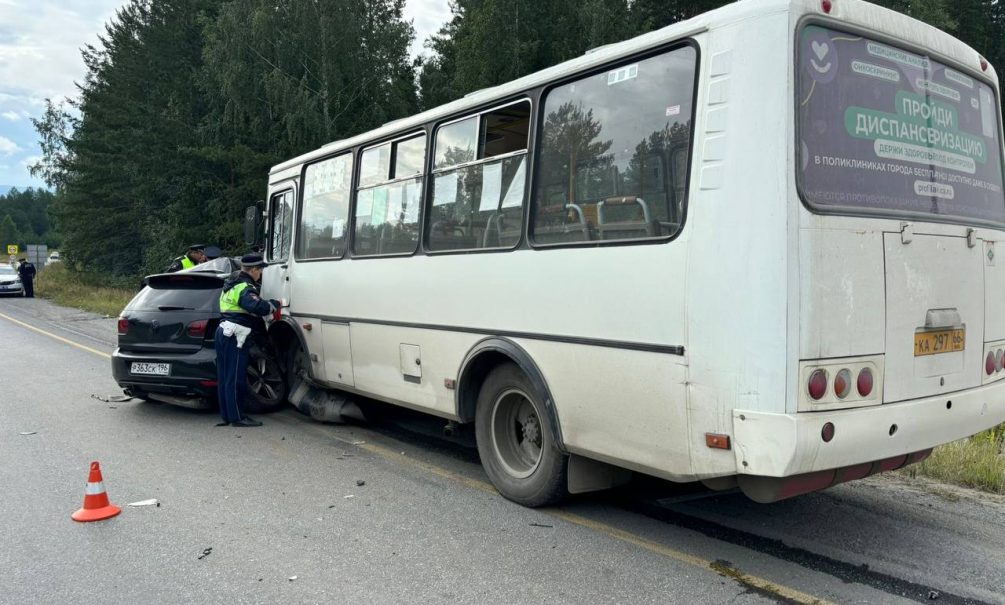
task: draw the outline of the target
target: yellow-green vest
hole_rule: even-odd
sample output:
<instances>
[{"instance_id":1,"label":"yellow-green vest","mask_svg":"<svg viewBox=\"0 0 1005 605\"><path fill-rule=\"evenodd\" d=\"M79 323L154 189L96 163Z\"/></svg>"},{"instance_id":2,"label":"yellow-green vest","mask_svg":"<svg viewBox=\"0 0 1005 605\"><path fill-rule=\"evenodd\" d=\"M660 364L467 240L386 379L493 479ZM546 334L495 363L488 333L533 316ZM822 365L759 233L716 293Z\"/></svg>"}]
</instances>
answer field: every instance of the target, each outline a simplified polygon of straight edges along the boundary
<instances>
[{"instance_id":1,"label":"yellow-green vest","mask_svg":"<svg viewBox=\"0 0 1005 605\"><path fill-rule=\"evenodd\" d=\"M220 312L223 313L249 313L239 306L239 300L241 293L250 285L246 282L240 282L232 288L222 293L219 302Z\"/></svg>"}]
</instances>

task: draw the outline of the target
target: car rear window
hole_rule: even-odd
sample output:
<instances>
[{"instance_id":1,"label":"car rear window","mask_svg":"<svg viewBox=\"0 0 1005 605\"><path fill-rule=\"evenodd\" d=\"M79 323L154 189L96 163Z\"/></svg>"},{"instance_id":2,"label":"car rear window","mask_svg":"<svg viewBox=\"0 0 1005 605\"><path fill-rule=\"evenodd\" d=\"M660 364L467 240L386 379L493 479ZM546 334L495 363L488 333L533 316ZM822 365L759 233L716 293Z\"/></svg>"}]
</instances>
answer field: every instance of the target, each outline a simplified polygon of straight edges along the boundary
<instances>
[{"instance_id":1,"label":"car rear window","mask_svg":"<svg viewBox=\"0 0 1005 605\"><path fill-rule=\"evenodd\" d=\"M223 281L216 279L203 278L185 281L179 281L183 276L168 278L153 278L148 285L136 295L126 308L126 311L161 311L184 310L217 311Z\"/></svg>"},{"instance_id":2,"label":"car rear window","mask_svg":"<svg viewBox=\"0 0 1005 605\"><path fill-rule=\"evenodd\" d=\"M930 215L963 222L1005 222L1000 129L995 92L985 83L913 50L810 24L799 35L799 79L797 105L800 190L805 200L814 207L859 213Z\"/></svg>"}]
</instances>

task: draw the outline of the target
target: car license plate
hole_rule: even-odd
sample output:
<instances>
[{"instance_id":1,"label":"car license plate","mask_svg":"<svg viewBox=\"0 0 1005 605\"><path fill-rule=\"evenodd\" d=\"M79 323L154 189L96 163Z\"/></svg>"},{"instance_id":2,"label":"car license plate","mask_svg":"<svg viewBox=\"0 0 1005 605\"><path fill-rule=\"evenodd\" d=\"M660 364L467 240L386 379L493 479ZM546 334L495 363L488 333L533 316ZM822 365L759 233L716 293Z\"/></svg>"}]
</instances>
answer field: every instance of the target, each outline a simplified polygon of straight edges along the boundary
<instances>
[{"instance_id":1,"label":"car license plate","mask_svg":"<svg viewBox=\"0 0 1005 605\"><path fill-rule=\"evenodd\" d=\"M168 376L170 372L170 364L166 363L133 362L131 365L131 373L134 374Z\"/></svg>"},{"instance_id":2,"label":"car license plate","mask_svg":"<svg viewBox=\"0 0 1005 605\"><path fill-rule=\"evenodd\" d=\"M965 350L965 328L915 332L914 356L922 356L961 351Z\"/></svg>"}]
</instances>

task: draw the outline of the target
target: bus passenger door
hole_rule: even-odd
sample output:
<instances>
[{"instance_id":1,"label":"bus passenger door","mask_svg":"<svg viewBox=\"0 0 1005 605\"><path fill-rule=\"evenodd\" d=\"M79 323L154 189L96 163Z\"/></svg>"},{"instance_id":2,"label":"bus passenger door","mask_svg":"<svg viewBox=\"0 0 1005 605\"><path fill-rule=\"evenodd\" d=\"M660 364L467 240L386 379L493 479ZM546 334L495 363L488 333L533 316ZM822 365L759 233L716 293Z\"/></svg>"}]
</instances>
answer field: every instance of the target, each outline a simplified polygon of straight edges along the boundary
<instances>
[{"instance_id":1,"label":"bus passenger door","mask_svg":"<svg viewBox=\"0 0 1005 605\"><path fill-rule=\"evenodd\" d=\"M292 295L288 266L291 252L292 238L292 220L294 212L295 189L290 186L283 190L272 193L267 210L266 237L266 258L268 265L263 272L261 291L263 298L280 300L287 306L291 305Z\"/></svg>"}]
</instances>

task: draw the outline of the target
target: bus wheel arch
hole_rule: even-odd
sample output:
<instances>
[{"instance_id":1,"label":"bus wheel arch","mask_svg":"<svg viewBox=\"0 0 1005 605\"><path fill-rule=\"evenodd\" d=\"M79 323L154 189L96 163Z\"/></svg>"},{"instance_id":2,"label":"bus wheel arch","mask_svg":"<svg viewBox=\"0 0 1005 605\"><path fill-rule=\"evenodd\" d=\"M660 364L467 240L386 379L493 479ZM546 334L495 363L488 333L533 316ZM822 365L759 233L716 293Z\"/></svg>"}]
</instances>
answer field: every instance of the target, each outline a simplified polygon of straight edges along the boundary
<instances>
[{"instance_id":1,"label":"bus wheel arch","mask_svg":"<svg viewBox=\"0 0 1005 605\"><path fill-rule=\"evenodd\" d=\"M528 353L521 347L510 339L499 337L490 337L479 341L467 354L460 367L455 394L455 404L457 415L462 423L469 423L475 421L478 398L483 384L493 369L507 363L513 363L524 373L533 386L536 396L540 398L548 418L554 442L562 453L566 453L558 416L549 388L541 372Z\"/></svg>"},{"instance_id":2,"label":"bus wheel arch","mask_svg":"<svg viewBox=\"0 0 1005 605\"><path fill-rule=\"evenodd\" d=\"M307 347L300 326L291 320L284 318L270 326L269 336L280 357L282 366L286 375L289 394L292 396L299 383L295 374L297 367L295 355L307 356ZM310 381L310 362L302 361L307 380Z\"/></svg>"}]
</instances>

